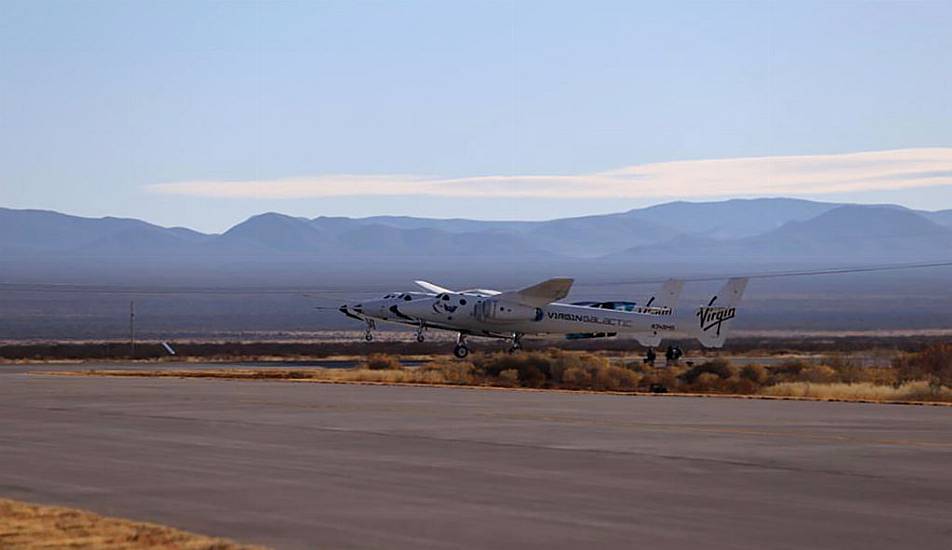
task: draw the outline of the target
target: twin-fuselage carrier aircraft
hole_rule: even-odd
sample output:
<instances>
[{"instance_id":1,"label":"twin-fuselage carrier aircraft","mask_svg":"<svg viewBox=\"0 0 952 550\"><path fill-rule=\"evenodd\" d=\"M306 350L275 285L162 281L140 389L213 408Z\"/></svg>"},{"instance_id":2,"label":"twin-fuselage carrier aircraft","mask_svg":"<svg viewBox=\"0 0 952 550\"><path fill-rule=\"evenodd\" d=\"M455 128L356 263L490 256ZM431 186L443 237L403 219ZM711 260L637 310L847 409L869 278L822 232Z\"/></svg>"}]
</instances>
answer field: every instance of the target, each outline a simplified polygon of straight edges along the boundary
<instances>
[{"instance_id":1,"label":"twin-fuselage carrier aircraft","mask_svg":"<svg viewBox=\"0 0 952 550\"><path fill-rule=\"evenodd\" d=\"M505 339L511 342L511 351L520 349L522 336L564 335L569 339L630 335L648 349L648 357L653 360L653 350L664 339L697 338L704 347L722 348L748 278L730 278L718 294L686 315L678 315L675 306L683 285L682 281L668 280L657 294L641 305L634 302L594 302L560 303L568 294L574 279L554 278L520 290L502 292L484 289L453 291L425 281L414 282L426 292L405 292L389 294L380 299L340 307L339 312L366 323L365 340L372 340L377 321L397 323L417 327L417 341L424 341L424 332L430 328L457 332L454 356L464 359L468 354L467 336L474 336Z\"/></svg>"}]
</instances>

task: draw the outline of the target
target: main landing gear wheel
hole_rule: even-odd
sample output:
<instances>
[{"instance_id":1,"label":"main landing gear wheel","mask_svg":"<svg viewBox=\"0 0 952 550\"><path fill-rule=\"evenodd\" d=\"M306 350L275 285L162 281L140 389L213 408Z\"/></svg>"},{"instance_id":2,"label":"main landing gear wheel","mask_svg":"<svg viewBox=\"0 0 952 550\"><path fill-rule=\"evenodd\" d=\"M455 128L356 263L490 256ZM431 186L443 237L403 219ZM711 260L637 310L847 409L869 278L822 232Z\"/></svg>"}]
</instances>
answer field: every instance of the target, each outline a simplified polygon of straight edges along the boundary
<instances>
[{"instance_id":1,"label":"main landing gear wheel","mask_svg":"<svg viewBox=\"0 0 952 550\"><path fill-rule=\"evenodd\" d=\"M425 336L421 333L417 333L416 337L416 341L419 343L423 343L425 340Z\"/></svg>"},{"instance_id":2,"label":"main landing gear wheel","mask_svg":"<svg viewBox=\"0 0 952 550\"><path fill-rule=\"evenodd\" d=\"M644 363L652 365L655 363L656 357L656 353L652 348L648 348L645 355Z\"/></svg>"},{"instance_id":3,"label":"main landing gear wheel","mask_svg":"<svg viewBox=\"0 0 952 550\"><path fill-rule=\"evenodd\" d=\"M460 359L464 358L469 355L469 350L466 344L466 337L463 333L458 333L456 346L454 348L453 352L454 356Z\"/></svg>"},{"instance_id":4,"label":"main landing gear wheel","mask_svg":"<svg viewBox=\"0 0 952 550\"><path fill-rule=\"evenodd\" d=\"M367 342L371 342L374 338L373 333L374 328L375 330L375 322L370 319L366 319L366 328L364 336L364 340Z\"/></svg>"},{"instance_id":5,"label":"main landing gear wheel","mask_svg":"<svg viewBox=\"0 0 952 550\"><path fill-rule=\"evenodd\" d=\"M509 349L509 353L515 353L521 349L521 340L522 334L514 334L511 341L511 345Z\"/></svg>"}]
</instances>

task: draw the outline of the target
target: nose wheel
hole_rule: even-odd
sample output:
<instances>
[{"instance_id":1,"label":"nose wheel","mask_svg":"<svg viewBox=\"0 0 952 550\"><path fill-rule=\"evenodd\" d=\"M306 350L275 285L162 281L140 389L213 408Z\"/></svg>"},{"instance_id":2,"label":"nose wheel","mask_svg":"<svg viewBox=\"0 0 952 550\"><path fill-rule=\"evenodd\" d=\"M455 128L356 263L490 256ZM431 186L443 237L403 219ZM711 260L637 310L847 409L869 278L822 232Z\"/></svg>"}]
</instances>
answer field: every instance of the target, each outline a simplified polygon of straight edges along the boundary
<instances>
[{"instance_id":1,"label":"nose wheel","mask_svg":"<svg viewBox=\"0 0 952 550\"><path fill-rule=\"evenodd\" d=\"M453 353L456 358L462 359L468 356L469 350L466 344L466 338L464 334L460 333L457 336L457 342L454 348Z\"/></svg>"},{"instance_id":2,"label":"nose wheel","mask_svg":"<svg viewBox=\"0 0 952 550\"><path fill-rule=\"evenodd\" d=\"M425 337L424 333L425 329L425 324L421 323L418 328L416 332L416 340L418 343L422 343L425 341Z\"/></svg>"},{"instance_id":3,"label":"nose wheel","mask_svg":"<svg viewBox=\"0 0 952 550\"><path fill-rule=\"evenodd\" d=\"M364 340L367 342L373 342L374 338L373 330L375 329L375 322L369 319L366 321L367 325L364 335Z\"/></svg>"}]
</instances>

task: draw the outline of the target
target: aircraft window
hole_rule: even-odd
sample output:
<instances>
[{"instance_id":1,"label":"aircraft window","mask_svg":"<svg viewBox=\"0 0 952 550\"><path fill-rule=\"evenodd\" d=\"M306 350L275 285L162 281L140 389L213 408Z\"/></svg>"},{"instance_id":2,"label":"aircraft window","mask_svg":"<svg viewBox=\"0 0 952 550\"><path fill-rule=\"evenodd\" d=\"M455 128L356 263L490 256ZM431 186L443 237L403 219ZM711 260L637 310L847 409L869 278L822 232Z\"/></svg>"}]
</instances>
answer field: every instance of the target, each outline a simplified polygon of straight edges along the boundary
<instances>
[{"instance_id":1,"label":"aircraft window","mask_svg":"<svg viewBox=\"0 0 952 550\"><path fill-rule=\"evenodd\" d=\"M450 299L449 296L444 294L441 298L442 300L447 301Z\"/></svg>"},{"instance_id":2,"label":"aircraft window","mask_svg":"<svg viewBox=\"0 0 952 550\"><path fill-rule=\"evenodd\" d=\"M465 299L461 299L460 301L460 305L466 305L467 303L467 301Z\"/></svg>"},{"instance_id":3,"label":"aircraft window","mask_svg":"<svg viewBox=\"0 0 952 550\"><path fill-rule=\"evenodd\" d=\"M411 301L412 299L413 298L409 295L404 295L403 299L405 300L403 301Z\"/></svg>"}]
</instances>

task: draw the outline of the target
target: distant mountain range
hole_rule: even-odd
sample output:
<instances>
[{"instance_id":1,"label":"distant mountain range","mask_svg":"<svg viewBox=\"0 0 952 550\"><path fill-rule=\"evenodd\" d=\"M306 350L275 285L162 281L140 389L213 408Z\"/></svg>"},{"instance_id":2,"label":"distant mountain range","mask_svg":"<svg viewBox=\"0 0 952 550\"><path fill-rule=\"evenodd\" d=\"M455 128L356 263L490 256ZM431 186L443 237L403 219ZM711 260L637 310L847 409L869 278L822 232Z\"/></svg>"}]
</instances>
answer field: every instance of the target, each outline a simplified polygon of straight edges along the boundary
<instances>
[{"instance_id":1,"label":"distant mountain range","mask_svg":"<svg viewBox=\"0 0 952 550\"><path fill-rule=\"evenodd\" d=\"M0 338L83 338L122 337L128 329L129 301L135 300L139 332L163 338L261 331L288 334L317 329L360 329L359 325L331 309L313 307L409 288L414 279L425 278L452 288L518 288L555 275L576 278L572 299L641 299L657 285L636 283L673 276L690 277L894 263L952 260L952 211L924 212L892 205L866 206L787 199L758 199L715 202L674 202L621 213L537 222L450 220L384 216L356 219L337 217L298 218L272 213L255 216L220 234L206 234L182 228L165 228L134 219L90 219L46 211L0 209ZM796 329L945 328L952 326L952 298L947 291L949 268L756 280L746 294L739 327ZM683 303L692 304L714 292L721 281L697 281L687 284ZM89 288L70 291L73 284Z\"/></svg>"},{"instance_id":2,"label":"distant mountain range","mask_svg":"<svg viewBox=\"0 0 952 550\"><path fill-rule=\"evenodd\" d=\"M298 218L275 213L257 215L220 234L205 234L182 228L165 228L134 219L111 218L89 219L49 211L0 209L0 253L8 257L81 257L158 255L173 258L205 257L316 258L421 257L433 256L514 258L523 257L596 258L606 256L636 260L658 257L688 261L705 261L759 258L778 260L898 260L952 257L952 210L928 212L891 205L869 206L777 198L707 202L673 202L621 213L533 222L486 221L382 216L356 219L340 217Z\"/></svg>"}]
</instances>

